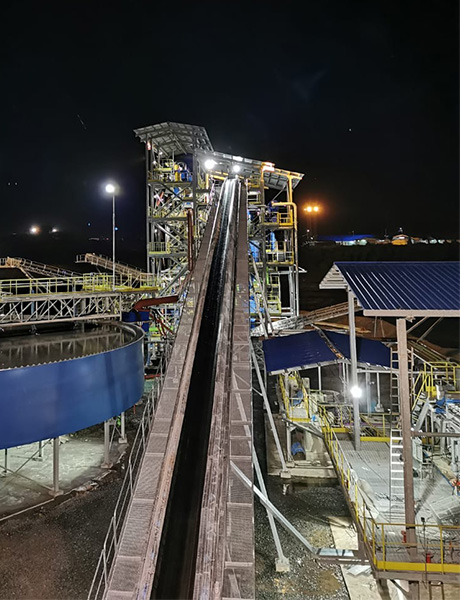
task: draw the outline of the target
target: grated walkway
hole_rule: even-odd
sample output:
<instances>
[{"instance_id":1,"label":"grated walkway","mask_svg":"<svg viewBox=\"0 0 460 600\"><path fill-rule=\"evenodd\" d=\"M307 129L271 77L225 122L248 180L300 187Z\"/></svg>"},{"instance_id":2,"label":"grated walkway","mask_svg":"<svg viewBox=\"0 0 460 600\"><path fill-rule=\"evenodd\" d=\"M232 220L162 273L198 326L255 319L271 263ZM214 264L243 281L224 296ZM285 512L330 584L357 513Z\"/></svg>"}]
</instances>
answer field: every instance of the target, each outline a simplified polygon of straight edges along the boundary
<instances>
[{"instance_id":1,"label":"grated walkway","mask_svg":"<svg viewBox=\"0 0 460 600\"><path fill-rule=\"evenodd\" d=\"M369 499L376 512L374 516L376 520L386 522L390 520L389 509L389 478L390 468L389 463L390 453L388 444L379 442L362 442L360 452L355 451L351 440L340 440L340 446L353 469L361 485L358 484L361 490ZM448 525L460 525L460 497L453 494L453 488L437 468L433 468L431 476L419 477L414 478L414 490L416 505L416 517L417 523L422 523L422 516L427 522Z\"/></svg>"}]
</instances>

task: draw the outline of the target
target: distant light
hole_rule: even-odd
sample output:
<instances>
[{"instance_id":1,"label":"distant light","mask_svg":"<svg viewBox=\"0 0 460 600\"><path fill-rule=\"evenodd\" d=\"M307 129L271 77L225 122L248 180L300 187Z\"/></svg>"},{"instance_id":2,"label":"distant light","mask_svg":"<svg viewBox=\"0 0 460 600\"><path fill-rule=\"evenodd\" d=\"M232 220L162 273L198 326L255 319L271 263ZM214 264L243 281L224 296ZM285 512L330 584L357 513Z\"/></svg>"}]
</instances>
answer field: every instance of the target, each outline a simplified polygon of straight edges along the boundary
<instances>
[{"instance_id":1,"label":"distant light","mask_svg":"<svg viewBox=\"0 0 460 600\"><path fill-rule=\"evenodd\" d=\"M314 212L319 212L319 208L318 206L314 206L313 209Z\"/></svg>"},{"instance_id":2,"label":"distant light","mask_svg":"<svg viewBox=\"0 0 460 600\"><path fill-rule=\"evenodd\" d=\"M304 210L307 212L311 213L312 212L312 208L311 206L307 206Z\"/></svg>"},{"instance_id":3,"label":"distant light","mask_svg":"<svg viewBox=\"0 0 460 600\"><path fill-rule=\"evenodd\" d=\"M244 161L243 160L243 157L239 156L235 156L234 155L233 160L240 162Z\"/></svg>"},{"instance_id":4,"label":"distant light","mask_svg":"<svg viewBox=\"0 0 460 600\"><path fill-rule=\"evenodd\" d=\"M110 194L114 194L116 190L115 185L111 183L107 183L109 184L106 184L105 189L106 193Z\"/></svg>"},{"instance_id":5,"label":"distant light","mask_svg":"<svg viewBox=\"0 0 460 600\"><path fill-rule=\"evenodd\" d=\"M115 228L115 231L119 231L117 230L119 229L117 225Z\"/></svg>"},{"instance_id":6,"label":"distant light","mask_svg":"<svg viewBox=\"0 0 460 600\"><path fill-rule=\"evenodd\" d=\"M40 228L38 226L34 225L30 227L29 232L34 235L36 235L40 232Z\"/></svg>"},{"instance_id":7,"label":"distant light","mask_svg":"<svg viewBox=\"0 0 460 600\"><path fill-rule=\"evenodd\" d=\"M87 226L90 227L91 225L90 221L89 223L88 221Z\"/></svg>"},{"instance_id":8,"label":"distant light","mask_svg":"<svg viewBox=\"0 0 460 600\"><path fill-rule=\"evenodd\" d=\"M204 164L204 165L207 170L210 170L214 168L216 164L217 164L215 160L211 159L207 159Z\"/></svg>"},{"instance_id":9,"label":"distant light","mask_svg":"<svg viewBox=\"0 0 460 600\"><path fill-rule=\"evenodd\" d=\"M53 227L51 231L52 233L56 233L58 232L58 228L57 227Z\"/></svg>"},{"instance_id":10,"label":"distant light","mask_svg":"<svg viewBox=\"0 0 460 600\"><path fill-rule=\"evenodd\" d=\"M352 397L358 399L362 397L362 393L363 393L362 389L358 386L353 386L350 390Z\"/></svg>"},{"instance_id":11,"label":"distant light","mask_svg":"<svg viewBox=\"0 0 460 600\"><path fill-rule=\"evenodd\" d=\"M233 172L237 173L241 171L241 166L236 164L232 167Z\"/></svg>"}]
</instances>

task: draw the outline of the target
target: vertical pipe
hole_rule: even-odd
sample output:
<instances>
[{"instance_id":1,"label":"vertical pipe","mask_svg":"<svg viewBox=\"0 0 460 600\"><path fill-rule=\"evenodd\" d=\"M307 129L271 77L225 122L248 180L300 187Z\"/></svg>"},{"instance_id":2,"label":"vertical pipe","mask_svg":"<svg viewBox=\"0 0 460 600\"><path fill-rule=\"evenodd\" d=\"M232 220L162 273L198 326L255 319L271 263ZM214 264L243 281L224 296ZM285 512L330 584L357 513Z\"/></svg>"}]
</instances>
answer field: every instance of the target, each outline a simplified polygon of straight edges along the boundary
<instances>
[{"instance_id":1,"label":"vertical pipe","mask_svg":"<svg viewBox=\"0 0 460 600\"><path fill-rule=\"evenodd\" d=\"M377 402L376 411L380 412L382 409L381 401L380 382L380 374L378 371L376 374L377 395Z\"/></svg>"},{"instance_id":2,"label":"vertical pipe","mask_svg":"<svg viewBox=\"0 0 460 600\"><path fill-rule=\"evenodd\" d=\"M39 441L38 444L38 459L41 460L43 459L43 446L42 441Z\"/></svg>"},{"instance_id":3,"label":"vertical pipe","mask_svg":"<svg viewBox=\"0 0 460 600\"><path fill-rule=\"evenodd\" d=\"M322 389L322 383L321 370L321 366L318 366L318 390L321 391Z\"/></svg>"},{"instance_id":4,"label":"vertical pipe","mask_svg":"<svg viewBox=\"0 0 460 600\"><path fill-rule=\"evenodd\" d=\"M8 450L6 447L4 450L4 461L3 472L3 476L5 476L7 475L8 467Z\"/></svg>"},{"instance_id":5,"label":"vertical pipe","mask_svg":"<svg viewBox=\"0 0 460 600\"><path fill-rule=\"evenodd\" d=\"M348 307L349 329L349 338L351 362L351 389L356 392L352 394L353 409L354 431L354 443L356 451L360 449L360 412L358 386L357 365L356 333L355 322L354 295L352 291L348 289Z\"/></svg>"},{"instance_id":6,"label":"vertical pipe","mask_svg":"<svg viewBox=\"0 0 460 600\"><path fill-rule=\"evenodd\" d=\"M291 449L292 445L291 432L290 425L286 423L286 436L287 454L288 460L292 460Z\"/></svg>"},{"instance_id":7,"label":"vertical pipe","mask_svg":"<svg viewBox=\"0 0 460 600\"><path fill-rule=\"evenodd\" d=\"M365 376L365 380L366 400L367 411L369 415L371 412L371 406L370 389L371 391L370 382L370 374L366 369Z\"/></svg>"}]
</instances>

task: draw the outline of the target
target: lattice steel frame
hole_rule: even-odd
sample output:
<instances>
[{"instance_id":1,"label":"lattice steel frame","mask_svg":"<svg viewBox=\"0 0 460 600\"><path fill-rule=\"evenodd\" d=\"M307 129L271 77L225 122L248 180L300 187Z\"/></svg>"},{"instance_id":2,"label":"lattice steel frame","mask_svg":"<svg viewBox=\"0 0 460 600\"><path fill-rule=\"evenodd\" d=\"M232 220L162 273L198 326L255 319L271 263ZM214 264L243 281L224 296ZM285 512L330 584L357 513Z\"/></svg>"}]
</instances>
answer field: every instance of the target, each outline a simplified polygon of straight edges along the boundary
<instances>
[{"instance_id":1,"label":"lattice steel frame","mask_svg":"<svg viewBox=\"0 0 460 600\"><path fill-rule=\"evenodd\" d=\"M211 204L211 191L207 174L198 160L196 153L198 149L213 150L205 129L197 126L167 122L135 130L135 134L145 143L146 177L147 271L159 279L159 296L177 292L196 258Z\"/></svg>"},{"instance_id":2,"label":"lattice steel frame","mask_svg":"<svg viewBox=\"0 0 460 600\"><path fill-rule=\"evenodd\" d=\"M90 294L81 292L74 294L58 294L37 297L31 296L4 297L0 298L0 326L11 326L25 324L86 320L106 318L116 318L121 320L122 302L120 293L112 293Z\"/></svg>"}]
</instances>

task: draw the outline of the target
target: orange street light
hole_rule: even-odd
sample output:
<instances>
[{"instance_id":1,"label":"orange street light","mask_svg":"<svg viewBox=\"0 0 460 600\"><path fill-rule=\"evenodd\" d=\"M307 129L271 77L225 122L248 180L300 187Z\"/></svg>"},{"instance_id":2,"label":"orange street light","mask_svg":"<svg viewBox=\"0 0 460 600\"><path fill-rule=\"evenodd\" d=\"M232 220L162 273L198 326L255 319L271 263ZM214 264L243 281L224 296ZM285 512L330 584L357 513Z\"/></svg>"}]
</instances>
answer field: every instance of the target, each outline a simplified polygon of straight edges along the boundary
<instances>
[{"instance_id":1,"label":"orange street light","mask_svg":"<svg viewBox=\"0 0 460 600\"><path fill-rule=\"evenodd\" d=\"M319 208L318 206L314 206L313 209L314 212L319 212Z\"/></svg>"},{"instance_id":2,"label":"orange street light","mask_svg":"<svg viewBox=\"0 0 460 600\"><path fill-rule=\"evenodd\" d=\"M312 207L311 206L307 206L304 210L309 213L313 212L312 211Z\"/></svg>"}]
</instances>

